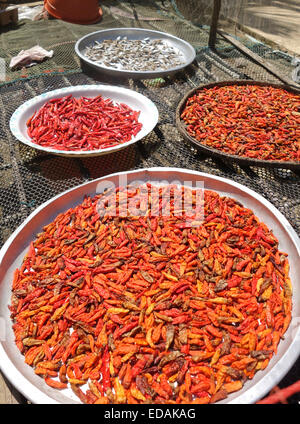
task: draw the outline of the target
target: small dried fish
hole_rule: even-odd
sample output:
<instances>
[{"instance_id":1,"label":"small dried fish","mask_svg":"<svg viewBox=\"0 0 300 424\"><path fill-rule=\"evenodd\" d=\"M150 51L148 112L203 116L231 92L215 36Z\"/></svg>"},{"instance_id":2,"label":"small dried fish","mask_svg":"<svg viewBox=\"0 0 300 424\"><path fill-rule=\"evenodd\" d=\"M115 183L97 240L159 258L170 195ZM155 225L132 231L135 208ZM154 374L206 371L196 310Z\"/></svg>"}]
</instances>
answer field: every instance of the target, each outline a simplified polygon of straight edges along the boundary
<instances>
[{"instance_id":1,"label":"small dried fish","mask_svg":"<svg viewBox=\"0 0 300 424\"><path fill-rule=\"evenodd\" d=\"M145 38L141 40L130 40L126 37L119 36L114 40L104 40L101 42L95 41L95 45L87 47L84 54L89 59L103 66L119 70L138 71L153 71L170 69L184 64L185 59L180 50L169 44L166 40Z\"/></svg>"}]
</instances>

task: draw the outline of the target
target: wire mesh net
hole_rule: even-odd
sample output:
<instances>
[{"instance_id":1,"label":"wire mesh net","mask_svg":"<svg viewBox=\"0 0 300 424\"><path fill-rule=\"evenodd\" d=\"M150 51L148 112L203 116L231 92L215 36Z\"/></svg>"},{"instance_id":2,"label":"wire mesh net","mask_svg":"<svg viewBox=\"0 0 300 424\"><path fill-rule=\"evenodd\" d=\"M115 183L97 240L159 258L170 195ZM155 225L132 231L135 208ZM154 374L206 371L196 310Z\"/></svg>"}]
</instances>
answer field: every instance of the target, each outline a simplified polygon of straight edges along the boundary
<instances>
[{"instance_id":1,"label":"wire mesh net","mask_svg":"<svg viewBox=\"0 0 300 424\"><path fill-rule=\"evenodd\" d=\"M289 170L241 166L225 160L213 159L195 150L183 140L175 126L175 108L185 92L198 85L214 81L247 79L278 82L277 78L252 61L223 38L218 36L215 50L208 49L209 27L213 1L119 1L107 0L102 4L103 20L97 25L83 26L52 20L23 23L21 29L2 34L0 38L0 56L7 60L7 78L0 88L0 192L0 243L4 243L9 236L36 207L52 197L79 184L114 172L154 166L173 166L210 173L228 178L252 188L274 204L287 218L296 231L300 234L300 176ZM10 133L9 120L15 109L27 100L42 93L66 86L92 84L98 81L106 83L119 84L114 78L83 73L74 50L74 42L84 34L111 27L142 27L171 33L191 43L197 51L196 59L191 66L174 76L152 80L123 80L122 85L144 94L157 104L160 118L158 125L149 135L135 145L110 155L83 159L71 159L41 153L18 142ZM22 49L32 47L32 40L38 40L41 47L55 51L52 58L34 67L13 71L8 67L9 59ZM291 70L290 57L274 52L273 48L245 37L243 41L248 48L275 64L286 76ZM281 383L281 387L291 384L299 374L299 361Z\"/></svg>"}]
</instances>

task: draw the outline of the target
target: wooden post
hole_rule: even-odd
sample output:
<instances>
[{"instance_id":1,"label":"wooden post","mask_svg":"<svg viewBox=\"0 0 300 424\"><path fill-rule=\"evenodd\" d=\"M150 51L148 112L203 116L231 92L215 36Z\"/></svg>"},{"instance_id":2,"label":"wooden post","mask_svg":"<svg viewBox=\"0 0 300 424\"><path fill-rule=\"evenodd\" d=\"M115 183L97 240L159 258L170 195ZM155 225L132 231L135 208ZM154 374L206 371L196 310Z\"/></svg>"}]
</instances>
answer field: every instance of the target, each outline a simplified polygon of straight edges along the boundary
<instances>
[{"instance_id":1,"label":"wooden post","mask_svg":"<svg viewBox=\"0 0 300 424\"><path fill-rule=\"evenodd\" d=\"M210 48L215 48L215 46L217 30L219 16L221 5L221 0L214 0L214 3L212 17L211 21L209 39L208 44Z\"/></svg>"}]
</instances>

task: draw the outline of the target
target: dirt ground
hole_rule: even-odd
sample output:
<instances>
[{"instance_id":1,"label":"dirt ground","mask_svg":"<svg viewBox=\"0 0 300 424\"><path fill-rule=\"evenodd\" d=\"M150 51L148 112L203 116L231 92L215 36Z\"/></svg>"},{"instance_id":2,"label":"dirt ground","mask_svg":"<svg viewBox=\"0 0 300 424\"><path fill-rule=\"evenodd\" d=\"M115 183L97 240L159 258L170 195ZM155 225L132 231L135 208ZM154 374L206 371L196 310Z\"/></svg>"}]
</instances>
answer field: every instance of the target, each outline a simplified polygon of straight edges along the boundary
<instances>
[{"instance_id":1,"label":"dirt ground","mask_svg":"<svg viewBox=\"0 0 300 424\"><path fill-rule=\"evenodd\" d=\"M277 45L278 48L289 52L296 55L300 55L300 0L243 0L239 2L235 0L223 0L221 12L226 12L226 16L239 23L254 36L269 44Z\"/></svg>"}]
</instances>

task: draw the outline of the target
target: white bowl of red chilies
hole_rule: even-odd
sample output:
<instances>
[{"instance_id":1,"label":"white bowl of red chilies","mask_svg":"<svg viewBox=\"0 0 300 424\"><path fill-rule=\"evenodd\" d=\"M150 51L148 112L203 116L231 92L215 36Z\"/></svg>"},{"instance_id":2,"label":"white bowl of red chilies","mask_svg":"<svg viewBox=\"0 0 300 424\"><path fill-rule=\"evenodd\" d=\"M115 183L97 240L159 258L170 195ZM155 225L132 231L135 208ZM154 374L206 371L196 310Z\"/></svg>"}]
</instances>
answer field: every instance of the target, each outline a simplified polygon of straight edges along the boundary
<instances>
[{"instance_id":1,"label":"white bowl of red chilies","mask_svg":"<svg viewBox=\"0 0 300 424\"><path fill-rule=\"evenodd\" d=\"M141 94L123 87L104 85L83 85L63 88L44 93L25 102L14 112L10 120L10 129L14 136L23 143L38 150L59 155L71 157L80 157L97 156L114 152L124 148L138 141L151 132L158 122L158 111L153 102Z\"/></svg>"}]
</instances>

